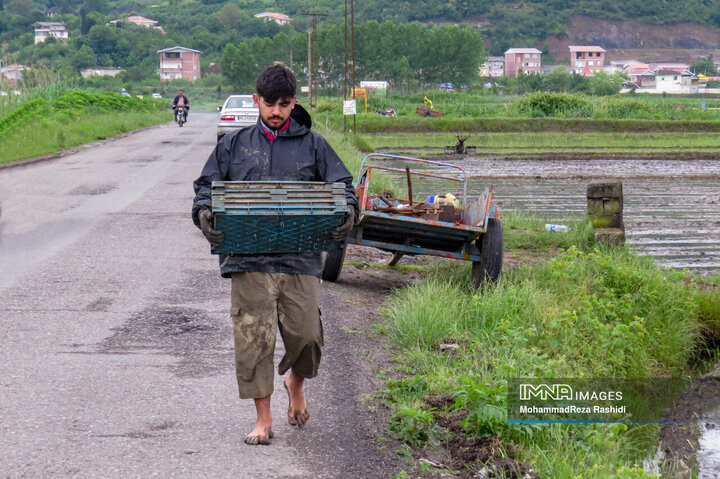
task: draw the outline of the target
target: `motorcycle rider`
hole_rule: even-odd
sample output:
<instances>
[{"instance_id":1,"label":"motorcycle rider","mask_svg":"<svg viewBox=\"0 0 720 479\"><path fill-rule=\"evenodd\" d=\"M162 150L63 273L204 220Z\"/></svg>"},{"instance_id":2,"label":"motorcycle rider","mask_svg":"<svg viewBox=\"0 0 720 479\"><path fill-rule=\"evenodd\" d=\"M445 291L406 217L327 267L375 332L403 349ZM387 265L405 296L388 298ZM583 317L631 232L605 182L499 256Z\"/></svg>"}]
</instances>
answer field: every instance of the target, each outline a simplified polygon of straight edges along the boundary
<instances>
[{"instance_id":1,"label":"motorcycle rider","mask_svg":"<svg viewBox=\"0 0 720 479\"><path fill-rule=\"evenodd\" d=\"M178 94L175 97L172 104L172 109L175 111L178 106L184 106L184 122L187 122L188 115L190 107L189 99L184 95L182 90L178 90Z\"/></svg>"}]
</instances>

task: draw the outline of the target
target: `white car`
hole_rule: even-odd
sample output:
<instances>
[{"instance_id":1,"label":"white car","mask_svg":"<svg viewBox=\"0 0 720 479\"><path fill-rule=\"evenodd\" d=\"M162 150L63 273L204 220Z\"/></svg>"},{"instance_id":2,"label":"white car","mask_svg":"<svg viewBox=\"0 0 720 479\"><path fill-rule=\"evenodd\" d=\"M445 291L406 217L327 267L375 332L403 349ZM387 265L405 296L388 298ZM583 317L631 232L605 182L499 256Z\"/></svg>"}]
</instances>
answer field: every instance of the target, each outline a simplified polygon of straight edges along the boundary
<instances>
[{"instance_id":1,"label":"white car","mask_svg":"<svg viewBox=\"0 0 720 479\"><path fill-rule=\"evenodd\" d=\"M255 104L252 95L231 95L226 100L223 106L218 108L220 112L217 127L217 137L218 141L225 135L234 131L256 124L259 116L259 109Z\"/></svg>"},{"instance_id":2,"label":"white car","mask_svg":"<svg viewBox=\"0 0 720 479\"><path fill-rule=\"evenodd\" d=\"M152 93L151 97L154 98L158 98L158 99L162 98L162 95L158 93Z\"/></svg>"}]
</instances>

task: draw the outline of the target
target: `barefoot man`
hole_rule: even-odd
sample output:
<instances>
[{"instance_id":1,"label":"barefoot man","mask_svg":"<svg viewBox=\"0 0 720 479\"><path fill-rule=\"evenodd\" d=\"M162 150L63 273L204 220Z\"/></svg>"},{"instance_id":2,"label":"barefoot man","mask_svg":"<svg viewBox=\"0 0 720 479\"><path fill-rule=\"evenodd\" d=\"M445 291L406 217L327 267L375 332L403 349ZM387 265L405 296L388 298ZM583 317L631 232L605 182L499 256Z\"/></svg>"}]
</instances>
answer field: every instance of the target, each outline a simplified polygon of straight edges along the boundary
<instances>
[{"instance_id":1,"label":"barefoot man","mask_svg":"<svg viewBox=\"0 0 720 479\"><path fill-rule=\"evenodd\" d=\"M279 375L291 372L283 381L289 397L287 420L291 426L303 427L310 417L303 389L304 380L317 376L323 339L318 300L322 261L320 253L219 255L221 275L231 279L231 310L234 338L236 373L240 397L254 399L257 415L256 425L243 440L249 445L268 444L274 435L270 405L274 376L274 349L278 326L285 348L285 354L278 366ZM192 211L193 220L211 244L219 244L224 234L212 228L211 181L257 181L270 180L344 182L350 214L344 223L333 232L334 239L343 240L349 235L358 207L352 184L352 176L336 153L322 136L310 129L311 121L306 112L291 114L296 105L296 81L292 72L280 64L265 69L257 79L255 101L259 108L259 119L255 125L224 136L209 157L199 178L194 182L195 196Z\"/></svg>"}]
</instances>

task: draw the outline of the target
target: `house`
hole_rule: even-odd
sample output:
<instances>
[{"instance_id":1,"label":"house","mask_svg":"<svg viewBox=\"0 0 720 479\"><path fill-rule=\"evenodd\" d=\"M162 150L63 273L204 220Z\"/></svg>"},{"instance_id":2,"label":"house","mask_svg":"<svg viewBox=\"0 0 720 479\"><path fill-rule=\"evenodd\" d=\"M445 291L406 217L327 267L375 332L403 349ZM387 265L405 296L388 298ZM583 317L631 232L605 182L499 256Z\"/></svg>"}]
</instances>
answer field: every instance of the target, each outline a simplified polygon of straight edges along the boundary
<instances>
[{"instance_id":1,"label":"house","mask_svg":"<svg viewBox=\"0 0 720 479\"><path fill-rule=\"evenodd\" d=\"M6 80L11 86L16 87L19 81L22 80L23 72L26 68L24 65L16 64L13 64L1 67L0 68L0 80Z\"/></svg>"},{"instance_id":2,"label":"house","mask_svg":"<svg viewBox=\"0 0 720 479\"><path fill-rule=\"evenodd\" d=\"M699 88L699 78L687 69L681 72L673 69L659 69L655 71L656 77L656 91L663 93L697 93Z\"/></svg>"},{"instance_id":3,"label":"house","mask_svg":"<svg viewBox=\"0 0 720 479\"><path fill-rule=\"evenodd\" d=\"M88 68L81 70L81 76L85 78L92 76L114 76L123 71L126 71L122 68L116 67L95 67L93 68Z\"/></svg>"},{"instance_id":4,"label":"house","mask_svg":"<svg viewBox=\"0 0 720 479\"><path fill-rule=\"evenodd\" d=\"M634 87L639 88L654 88L656 84L656 78L654 69L653 69L648 66L647 68L636 68L629 71L630 82Z\"/></svg>"},{"instance_id":5,"label":"house","mask_svg":"<svg viewBox=\"0 0 720 479\"><path fill-rule=\"evenodd\" d=\"M505 77L517 77L519 71L529 74L536 74L540 72L541 66L541 58L542 52L534 48L511 48L504 53L505 63Z\"/></svg>"},{"instance_id":6,"label":"house","mask_svg":"<svg viewBox=\"0 0 720 479\"><path fill-rule=\"evenodd\" d=\"M291 18L286 15L279 13L267 12L263 12L254 15L255 18L270 20L275 22L281 25L283 25L291 21Z\"/></svg>"},{"instance_id":7,"label":"house","mask_svg":"<svg viewBox=\"0 0 720 479\"><path fill-rule=\"evenodd\" d=\"M202 52L184 47L176 46L174 47L156 51L160 55L158 72L161 80L167 80L183 78L193 81L200 77L200 56Z\"/></svg>"},{"instance_id":8,"label":"house","mask_svg":"<svg viewBox=\"0 0 720 479\"><path fill-rule=\"evenodd\" d=\"M604 70L604 57L606 50L598 46L569 46L570 54L570 62L571 68L574 73L581 74L587 68L591 73L597 70Z\"/></svg>"},{"instance_id":9,"label":"house","mask_svg":"<svg viewBox=\"0 0 720 479\"><path fill-rule=\"evenodd\" d=\"M48 8L46 11L46 16L51 18L62 14L63 12L63 7L59 6L55 6Z\"/></svg>"},{"instance_id":10,"label":"house","mask_svg":"<svg viewBox=\"0 0 720 479\"><path fill-rule=\"evenodd\" d=\"M166 33L161 26L156 25L159 22L137 15L131 15L125 19L113 20L108 23L111 24L117 24L122 22L126 22L133 23L139 26L147 28L152 28L160 31L164 34Z\"/></svg>"},{"instance_id":11,"label":"house","mask_svg":"<svg viewBox=\"0 0 720 479\"><path fill-rule=\"evenodd\" d=\"M480 70L479 76L484 77L502 77L504 74L504 67L505 61L504 57L492 56L487 58L486 62L481 65Z\"/></svg>"},{"instance_id":12,"label":"house","mask_svg":"<svg viewBox=\"0 0 720 479\"><path fill-rule=\"evenodd\" d=\"M631 70L643 68L646 69L650 68L650 65L636 60L612 60L608 66L606 63L605 70L610 75L617 73L629 73Z\"/></svg>"},{"instance_id":13,"label":"house","mask_svg":"<svg viewBox=\"0 0 720 479\"><path fill-rule=\"evenodd\" d=\"M654 70L672 70L680 73L686 71L684 70L689 70L690 66L686 64L674 63L659 63L654 65Z\"/></svg>"},{"instance_id":14,"label":"house","mask_svg":"<svg viewBox=\"0 0 720 479\"><path fill-rule=\"evenodd\" d=\"M49 36L55 37L63 41L67 41L68 37L68 33L64 22L36 22L34 25L34 43L36 44L45 41Z\"/></svg>"},{"instance_id":15,"label":"house","mask_svg":"<svg viewBox=\"0 0 720 479\"><path fill-rule=\"evenodd\" d=\"M127 17L127 21L131 23L148 28L152 28L156 26L158 22L144 17L135 15L136 16L131 16Z\"/></svg>"}]
</instances>

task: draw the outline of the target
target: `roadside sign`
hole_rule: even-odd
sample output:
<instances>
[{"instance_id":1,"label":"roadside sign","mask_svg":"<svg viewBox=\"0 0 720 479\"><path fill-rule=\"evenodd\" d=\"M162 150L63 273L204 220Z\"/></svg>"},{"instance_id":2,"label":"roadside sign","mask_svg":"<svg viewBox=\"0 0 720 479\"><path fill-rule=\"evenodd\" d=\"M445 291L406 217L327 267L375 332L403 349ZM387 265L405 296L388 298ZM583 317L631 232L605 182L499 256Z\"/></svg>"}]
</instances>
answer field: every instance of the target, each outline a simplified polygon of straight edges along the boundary
<instances>
[{"instance_id":1,"label":"roadside sign","mask_svg":"<svg viewBox=\"0 0 720 479\"><path fill-rule=\"evenodd\" d=\"M344 100L343 103L343 114L346 115L355 115L356 113L356 100L352 99L354 100Z\"/></svg>"},{"instance_id":2,"label":"roadside sign","mask_svg":"<svg viewBox=\"0 0 720 479\"><path fill-rule=\"evenodd\" d=\"M366 88L368 95L373 95L373 94L387 97L388 91L388 81L360 81L360 86Z\"/></svg>"},{"instance_id":3,"label":"roadside sign","mask_svg":"<svg viewBox=\"0 0 720 479\"><path fill-rule=\"evenodd\" d=\"M353 98L364 98L365 100L365 113L367 113L367 88L361 87L355 87L351 89L351 93Z\"/></svg>"}]
</instances>

